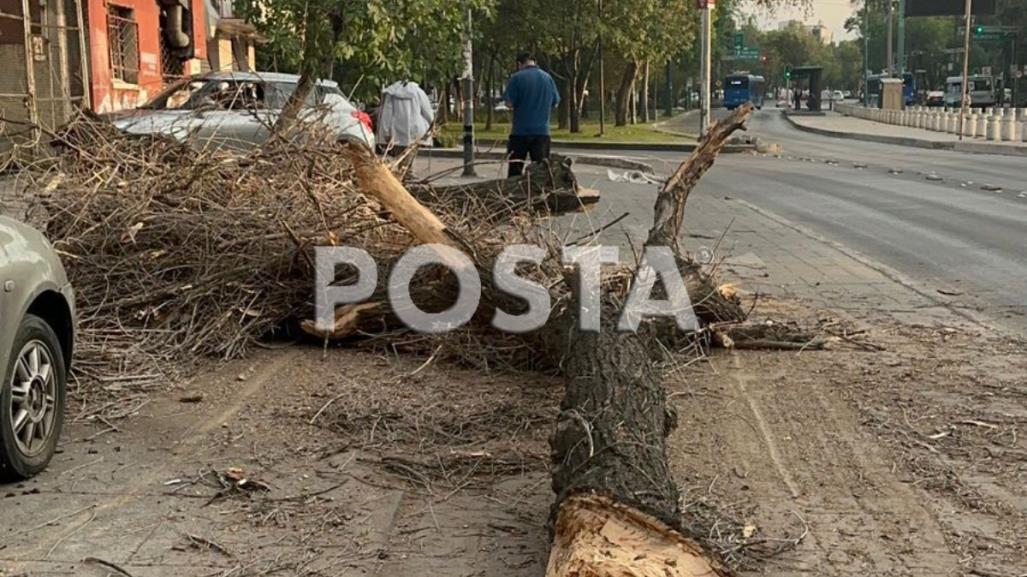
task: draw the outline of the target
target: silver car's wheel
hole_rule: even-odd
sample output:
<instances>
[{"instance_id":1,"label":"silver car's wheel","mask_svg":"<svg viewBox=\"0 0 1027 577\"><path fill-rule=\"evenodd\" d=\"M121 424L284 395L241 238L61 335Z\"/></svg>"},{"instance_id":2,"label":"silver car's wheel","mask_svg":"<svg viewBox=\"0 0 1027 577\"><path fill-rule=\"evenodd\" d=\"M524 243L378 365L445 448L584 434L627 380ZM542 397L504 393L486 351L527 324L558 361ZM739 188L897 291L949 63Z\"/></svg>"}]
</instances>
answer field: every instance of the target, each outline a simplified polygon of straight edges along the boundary
<instances>
[{"instance_id":1,"label":"silver car's wheel","mask_svg":"<svg viewBox=\"0 0 1027 577\"><path fill-rule=\"evenodd\" d=\"M35 315L27 314L18 328L10 354L6 361L7 372L0 384L0 477L28 478L44 470L54 455L63 424L66 382L66 369L60 341L51 326Z\"/></svg>"},{"instance_id":2,"label":"silver car's wheel","mask_svg":"<svg viewBox=\"0 0 1027 577\"><path fill-rule=\"evenodd\" d=\"M10 418L17 447L21 453L27 457L34 457L44 451L54 431L56 408L57 388L52 356L46 345L38 340L32 340L24 345L17 358L10 384L11 393Z\"/></svg>"}]
</instances>

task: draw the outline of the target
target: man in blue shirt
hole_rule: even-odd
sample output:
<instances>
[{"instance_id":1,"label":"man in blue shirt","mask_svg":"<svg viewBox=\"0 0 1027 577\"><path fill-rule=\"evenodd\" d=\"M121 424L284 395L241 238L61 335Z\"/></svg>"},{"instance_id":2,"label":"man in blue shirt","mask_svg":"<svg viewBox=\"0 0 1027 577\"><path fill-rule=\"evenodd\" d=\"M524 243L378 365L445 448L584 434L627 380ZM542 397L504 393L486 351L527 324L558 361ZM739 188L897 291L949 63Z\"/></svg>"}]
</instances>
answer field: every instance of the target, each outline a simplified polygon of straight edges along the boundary
<instances>
[{"instance_id":1,"label":"man in blue shirt","mask_svg":"<svg viewBox=\"0 0 1027 577\"><path fill-rule=\"evenodd\" d=\"M506 87L503 98L513 111L513 123L507 149L509 160L509 176L513 177L522 174L525 162L529 155L534 163L548 158L550 153L550 120L551 112L560 102L559 94L553 78L537 66L531 54L523 51L517 58L518 71L512 75Z\"/></svg>"}]
</instances>

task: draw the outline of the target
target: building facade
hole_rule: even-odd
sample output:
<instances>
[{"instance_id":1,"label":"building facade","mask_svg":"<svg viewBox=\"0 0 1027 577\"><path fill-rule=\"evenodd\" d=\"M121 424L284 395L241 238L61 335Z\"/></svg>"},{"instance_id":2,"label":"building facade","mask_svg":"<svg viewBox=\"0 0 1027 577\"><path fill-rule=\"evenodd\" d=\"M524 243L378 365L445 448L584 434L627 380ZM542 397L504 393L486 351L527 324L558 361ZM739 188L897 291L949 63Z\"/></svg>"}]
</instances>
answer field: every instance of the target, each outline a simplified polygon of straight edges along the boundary
<instances>
[{"instance_id":1,"label":"building facade","mask_svg":"<svg viewBox=\"0 0 1027 577\"><path fill-rule=\"evenodd\" d=\"M0 149L11 144L13 140L32 140L39 134L35 126L52 129L67 121L77 108L88 107L89 96L85 80L87 76L87 41L83 32L82 8L79 0L0 0L0 126Z\"/></svg>"},{"instance_id":2,"label":"building facade","mask_svg":"<svg viewBox=\"0 0 1027 577\"><path fill-rule=\"evenodd\" d=\"M89 35L90 68L89 87L92 109L97 112L110 112L138 106L157 94L165 85L187 75L199 73L206 68L208 25L204 0L86 0L85 16Z\"/></svg>"}]
</instances>

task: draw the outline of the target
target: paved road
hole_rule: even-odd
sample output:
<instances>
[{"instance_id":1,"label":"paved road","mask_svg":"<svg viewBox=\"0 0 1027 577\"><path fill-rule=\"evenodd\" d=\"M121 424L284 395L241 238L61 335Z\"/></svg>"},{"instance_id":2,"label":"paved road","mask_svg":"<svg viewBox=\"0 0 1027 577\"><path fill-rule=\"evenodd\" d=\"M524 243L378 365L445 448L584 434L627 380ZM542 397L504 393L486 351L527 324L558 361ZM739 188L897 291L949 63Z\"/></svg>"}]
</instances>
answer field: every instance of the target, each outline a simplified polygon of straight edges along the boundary
<instances>
[{"instance_id":1,"label":"paved road","mask_svg":"<svg viewBox=\"0 0 1027 577\"><path fill-rule=\"evenodd\" d=\"M936 151L848 140L810 134L793 129L775 108L756 112L748 130L764 139L783 145L780 156L724 155L699 188L698 194L729 196L762 208L897 271L926 293L951 302L953 306L1012 331L1027 336L1027 191L1027 162L1021 158ZM652 187L603 184L608 198L621 208L643 221L651 217ZM644 154L665 175L680 158L672 153ZM1002 186L1002 193L980 189L982 184ZM928 180L926 174L935 174L943 180Z\"/></svg>"}]
</instances>

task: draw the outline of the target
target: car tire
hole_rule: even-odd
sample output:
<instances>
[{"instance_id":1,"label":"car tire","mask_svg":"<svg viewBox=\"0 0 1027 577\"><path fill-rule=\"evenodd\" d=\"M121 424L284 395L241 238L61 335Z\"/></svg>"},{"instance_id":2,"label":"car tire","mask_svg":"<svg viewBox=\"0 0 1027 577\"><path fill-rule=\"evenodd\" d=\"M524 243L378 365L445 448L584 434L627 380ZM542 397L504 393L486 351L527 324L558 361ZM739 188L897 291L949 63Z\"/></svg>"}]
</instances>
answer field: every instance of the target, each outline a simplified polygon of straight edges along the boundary
<instances>
[{"instance_id":1,"label":"car tire","mask_svg":"<svg viewBox=\"0 0 1027 577\"><path fill-rule=\"evenodd\" d=\"M42 319L28 313L19 325L8 361L8 367L0 386L0 479L13 480L30 478L45 469L54 455L63 426L67 375L62 348L53 328Z\"/></svg>"}]
</instances>

